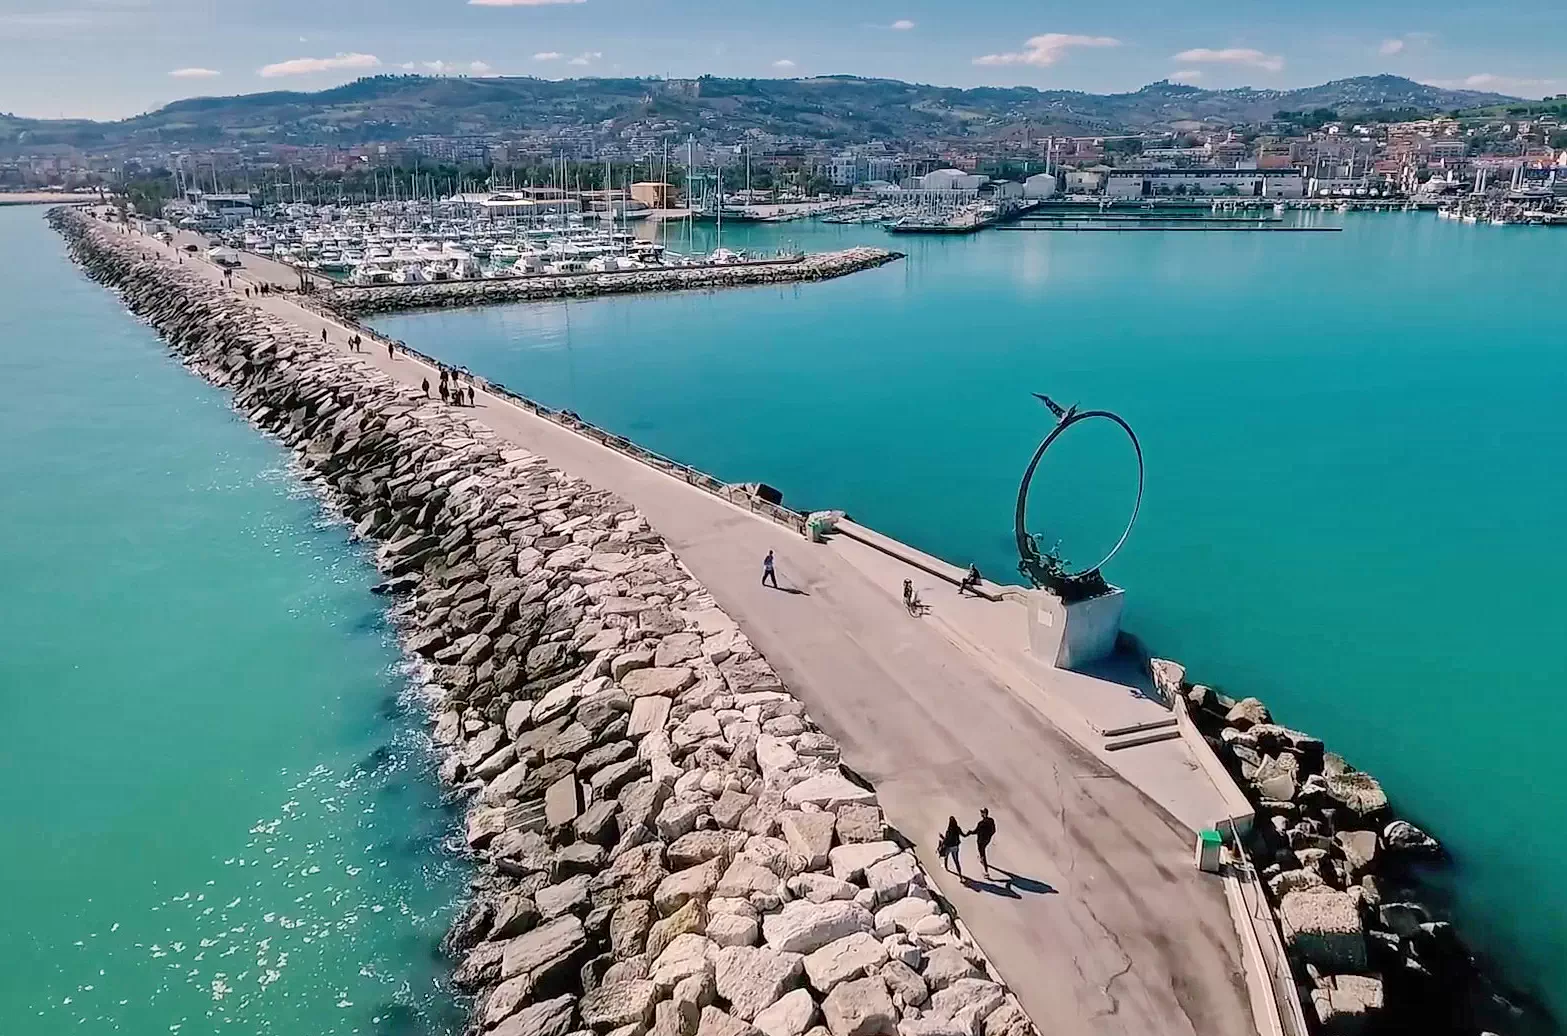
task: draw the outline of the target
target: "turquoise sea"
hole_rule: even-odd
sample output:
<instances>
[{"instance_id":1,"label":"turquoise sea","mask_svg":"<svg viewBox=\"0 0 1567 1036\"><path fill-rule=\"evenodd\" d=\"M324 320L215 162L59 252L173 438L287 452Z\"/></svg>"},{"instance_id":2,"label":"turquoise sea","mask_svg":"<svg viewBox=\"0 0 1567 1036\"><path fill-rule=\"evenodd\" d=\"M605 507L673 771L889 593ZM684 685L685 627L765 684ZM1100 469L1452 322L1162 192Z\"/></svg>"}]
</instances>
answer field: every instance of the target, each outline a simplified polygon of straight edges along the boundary
<instances>
[{"instance_id":1,"label":"turquoise sea","mask_svg":"<svg viewBox=\"0 0 1567 1036\"><path fill-rule=\"evenodd\" d=\"M724 227L726 247L821 249L865 241L908 250L908 260L831 283L381 317L378 327L420 348L731 480L766 480L798 507L840 507L881 530L947 558L1005 576L1016 565L1010 523L1018 476L1050 420L1030 392L1121 412L1140 434L1148 461L1147 497L1131 542L1107 573L1130 591L1127 625L1159 653L1185 661L1194 679L1265 699L1283 721L1310 731L1383 781L1401 809L1447 842L1457 864L1446 876L1461 929L1504 973L1567 1017L1567 832L1559 743L1567 733L1567 662L1558 647L1567 618L1566 523L1567 373L1561 329L1567 286L1560 269L1567 231L1449 224L1429 214L1314 216L1341 234L991 232L964 238L889 237L877 228L799 223ZM1075 560L1089 561L1130 503L1132 470L1126 447L1102 434L1077 436L1043 466L1029 521ZM712 247L715 228L695 228L696 244Z\"/></svg>"},{"instance_id":2,"label":"turquoise sea","mask_svg":"<svg viewBox=\"0 0 1567 1036\"><path fill-rule=\"evenodd\" d=\"M153 333L128 315L111 294L77 274L38 208L0 209L0 493L0 541L6 544L0 663L0 882L8 899L0 940L0 1033L249 1034L455 1033L461 1020L440 984L449 972L436 947L468 874L440 846L455 820L440 803L382 602L367 592L374 572L286 467L286 454L229 411L225 397L171 361Z\"/></svg>"}]
</instances>

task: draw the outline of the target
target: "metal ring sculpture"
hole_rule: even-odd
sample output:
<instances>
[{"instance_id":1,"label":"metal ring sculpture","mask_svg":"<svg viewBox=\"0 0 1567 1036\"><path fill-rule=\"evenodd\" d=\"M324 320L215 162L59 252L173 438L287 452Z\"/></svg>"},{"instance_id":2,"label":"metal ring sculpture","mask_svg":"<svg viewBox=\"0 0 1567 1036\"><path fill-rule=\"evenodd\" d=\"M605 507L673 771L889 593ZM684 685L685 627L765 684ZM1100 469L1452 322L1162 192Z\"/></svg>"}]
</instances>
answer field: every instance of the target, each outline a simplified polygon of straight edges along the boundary
<instances>
[{"instance_id":1,"label":"metal ring sculpture","mask_svg":"<svg viewBox=\"0 0 1567 1036\"><path fill-rule=\"evenodd\" d=\"M1047 396L1034 393L1057 416L1058 422L1043 440L1033 455L1020 484L1016 507L1014 529L1019 557L1019 571L1036 586L1054 591L1067 601L1082 600L1105 592L1106 586L1100 571L1119 551L1128 539L1139 512L1144 489L1144 460L1139 440L1127 422L1115 413L1103 410L1078 411L1076 407L1064 410ZM1047 555L1042 555L1033 537L1026 530L1026 507L1033 477L1042 458L1055 441L1070 427L1081 422L1096 419L1110 421L1124 431L1134 450L1138 466L1137 493L1130 517L1120 537L1106 555L1093 565L1077 572L1068 572L1053 550Z\"/></svg>"}]
</instances>

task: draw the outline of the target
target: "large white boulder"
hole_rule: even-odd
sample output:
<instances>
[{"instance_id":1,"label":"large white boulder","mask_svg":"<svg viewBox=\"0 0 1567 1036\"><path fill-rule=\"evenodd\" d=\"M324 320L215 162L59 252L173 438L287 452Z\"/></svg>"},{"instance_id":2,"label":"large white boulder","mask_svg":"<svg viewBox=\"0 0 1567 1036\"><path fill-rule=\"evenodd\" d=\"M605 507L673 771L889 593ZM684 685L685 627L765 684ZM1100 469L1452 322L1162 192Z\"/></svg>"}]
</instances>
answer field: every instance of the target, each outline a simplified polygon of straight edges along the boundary
<instances>
[{"instance_id":1,"label":"large white boulder","mask_svg":"<svg viewBox=\"0 0 1567 1036\"><path fill-rule=\"evenodd\" d=\"M828 993L839 984L865 975L887 961L887 953L880 941L871 934L860 932L826 944L805 957L804 968L811 986L823 994Z\"/></svg>"},{"instance_id":2,"label":"large white boulder","mask_svg":"<svg viewBox=\"0 0 1567 1036\"><path fill-rule=\"evenodd\" d=\"M785 793L785 799L789 804L798 806L809 802L827 809L835 809L841 805L872 803L876 802L876 794L850 781L838 773L822 773L796 784Z\"/></svg>"},{"instance_id":3,"label":"large white boulder","mask_svg":"<svg viewBox=\"0 0 1567 1036\"><path fill-rule=\"evenodd\" d=\"M823 1001L822 1012L828 1028L833 1036L894 1036L899 1015L889 994L885 983L878 975L839 984Z\"/></svg>"},{"instance_id":4,"label":"large white boulder","mask_svg":"<svg viewBox=\"0 0 1567 1036\"><path fill-rule=\"evenodd\" d=\"M935 913L937 908L933 901L919 897L907 896L883 907L875 914L875 925L878 930L890 927L895 931L908 932L913 931L918 922Z\"/></svg>"},{"instance_id":5,"label":"large white boulder","mask_svg":"<svg viewBox=\"0 0 1567 1036\"><path fill-rule=\"evenodd\" d=\"M604 1032L629 1025L645 1026L651 1022L658 989L653 982L644 980L628 980L603 985L583 996L579 1006L579 1014L584 1027Z\"/></svg>"},{"instance_id":6,"label":"large white boulder","mask_svg":"<svg viewBox=\"0 0 1567 1036\"><path fill-rule=\"evenodd\" d=\"M732 1014L747 1021L775 1003L786 993L798 985L802 971L802 958L798 953L782 952L775 948L732 946L718 950L715 970L718 994L730 1002Z\"/></svg>"},{"instance_id":7,"label":"large white boulder","mask_svg":"<svg viewBox=\"0 0 1567 1036\"><path fill-rule=\"evenodd\" d=\"M586 946L586 935L579 919L569 914L558 918L508 942L502 958L501 977L506 979L525 974L539 976L570 964L572 959Z\"/></svg>"},{"instance_id":8,"label":"large white boulder","mask_svg":"<svg viewBox=\"0 0 1567 1036\"><path fill-rule=\"evenodd\" d=\"M803 1036L811 1027L817 1016L817 1006L808 990L802 988L790 991L772 1005L757 1014L753 1022L754 1027L765 1036Z\"/></svg>"},{"instance_id":9,"label":"large white boulder","mask_svg":"<svg viewBox=\"0 0 1567 1036\"><path fill-rule=\"evenodd\" d=\"M866 843L852 843L838 846L830 851L829 856L833 876L846 881L854 881L863 871L881 861L897 855L901 850L897 843L890 841L881 841Z\"/></svg>"},{"instance_id":10,"label":"large white boulder","mask_svg":"<svg viewBox=\"0 0 1567 1036\"><path fill-rule=\"evenodd\" d=\"M923 978L932 991L944 989L955 982L965 979L979 977L981 973L969 956L956 946L946 945L932 948L927 955L923 971Z\"/></svg>"},{"instance_id":11,"label":"large white boulder","mask_svg":"<svg viewBox=\"0 0 1567 1036\"><path fill-rule=\"evenodd\" d=\"M833 845L835 814L823 811L815 812L787 811L779 815L779 821L782 834L790 849L806 859L808 869L813 871L822 869L828 864L830 851Z\"/></svg>"},{"instance_id":12,"label":"large white boulder","mask_svg":"<svg viewBox=\"0 0 1567 1036\"><path fill-rule=\"evenodd\" d=\"M1347 894L1323 887L1287 893L1280 902L1280 918L1285 940L1305 961L1330 974L1364 972L1366 967L1366 948L1361 918L1354 899Z\"/></svg>"},{"instance_id":13,"label":"large white boulder","mask_svg":"<svg viewBox=\"0 0 1567 1036\"><path fill-rule=\"evenodd\" d=\"M798 901L788 904L781 912L767 916L763 922L763 934L767 945L775 949L800 954L810 953L832 941L860 932L869 932L875 923L870 912L853 902L835 900L820 904Z\"/></svg>"},{"instance_id":14,"label":"large white boulder","mask_svg":"<svg viewBox=\"0 0 1567 1036\"><path fill-rule=\"evenodd\" d=\"M719 947L736 946L753 946L760 940L760 923L755 917L734 913L711 915L706 926L706 936Z\"/></svg>"},{"instance_id":15,"label":"large white boulder","mask_svg":"<svg viewBox=\"0 0 1567 1036\"><path fill-rule=\"evenodd\" d=\"M663 991L670 991L683 980L696 976L711 975L715 969L714 965L717 949L711 941L701 934L685 933L675 937L655 959L650 970L650 980Z\"/></svg>"},{"instance_id":16,"label":"large white boulder","mask_svg":"<svg viewBox=\"0 0 1567 1036\"><path fill-rule=\"evenodd\" d=\"M865 869L866 886L873 892L878 903L884 903L899 899L906 895L912 882L921 871L913 853L903 852L874 864Z\"/></svg>"}]
</instances>

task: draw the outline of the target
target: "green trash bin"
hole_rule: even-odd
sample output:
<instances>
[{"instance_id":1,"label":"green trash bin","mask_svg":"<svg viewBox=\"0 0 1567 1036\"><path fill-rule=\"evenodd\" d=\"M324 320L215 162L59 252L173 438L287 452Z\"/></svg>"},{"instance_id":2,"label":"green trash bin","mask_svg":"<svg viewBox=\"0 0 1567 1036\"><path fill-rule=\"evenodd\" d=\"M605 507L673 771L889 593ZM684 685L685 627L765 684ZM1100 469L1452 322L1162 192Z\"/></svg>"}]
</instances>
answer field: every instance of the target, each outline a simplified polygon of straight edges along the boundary
<instances>
[{"instance_id":1,"label":"green trash bin","mask_svg":"<svg viewBox=\"0 0 1567 1036\"><path fill-rule=\"evenodd\" d=\"M1196 848L1196 864L1198 869L1206 873L1219 873L1221 868L1222 837L1219 831L1212 829L1205 829L1198 833Z\"/></svg>"}]
</instances>

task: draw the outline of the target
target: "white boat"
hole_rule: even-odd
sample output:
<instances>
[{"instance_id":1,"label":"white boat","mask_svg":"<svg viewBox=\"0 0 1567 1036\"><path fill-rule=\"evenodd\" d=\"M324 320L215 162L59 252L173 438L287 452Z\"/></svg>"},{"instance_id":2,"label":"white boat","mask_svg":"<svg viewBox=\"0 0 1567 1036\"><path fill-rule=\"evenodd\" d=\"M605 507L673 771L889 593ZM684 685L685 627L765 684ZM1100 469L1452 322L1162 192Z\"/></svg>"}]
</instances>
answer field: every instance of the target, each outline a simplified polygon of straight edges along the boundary
<instances>
[{"instance_id":1,"label":"white boat","mask_svg":"<svg viewBox=\"0 0 1567 1036\"><path fill-rule=\"evenodd\" d=\"M349 283L358 286L382 285L395 283L393 270L382 262L373 260L361 263L355 267L348 279Z\"/></svg>"},{"instance_id":2,"label":"white boat","mask_svg":"<svg viewBox=\"0 0 1567 1036\"><path fill-rule=\"evenodd\" d=\"M407 262L397 267L392 276L393 283L402 284L416 284L426 282L426 278L422 266L416 262Z\"/></svg>"}]
</instances>

